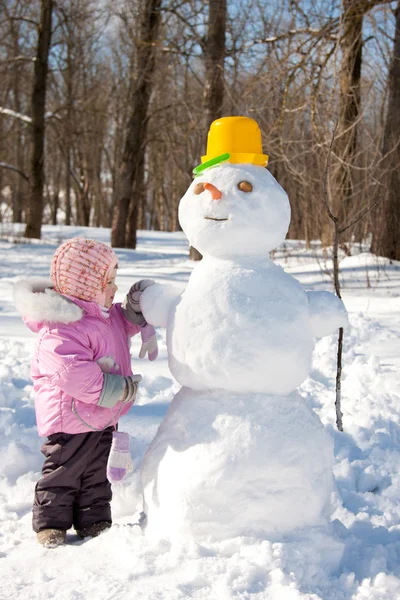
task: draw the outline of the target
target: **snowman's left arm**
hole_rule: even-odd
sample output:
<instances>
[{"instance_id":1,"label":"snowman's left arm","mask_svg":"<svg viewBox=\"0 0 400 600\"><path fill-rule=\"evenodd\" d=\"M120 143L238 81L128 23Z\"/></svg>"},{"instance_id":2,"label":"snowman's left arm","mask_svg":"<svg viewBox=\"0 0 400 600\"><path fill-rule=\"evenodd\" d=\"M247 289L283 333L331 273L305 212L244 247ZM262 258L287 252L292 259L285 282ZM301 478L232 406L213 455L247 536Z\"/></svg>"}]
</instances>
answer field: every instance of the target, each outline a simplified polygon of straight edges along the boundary
<instances>
[{"instance_id":1,"label":"snowman's left arm","mask_svg":"<svg viewBox=\"0 0 400 600\"><path fill-rule=\"evenodd\" d=\"M309 308L310 321L313 337L318 338L330 335L336 331L340 327L344 327L348 322L347 312L342 300L335 295L327 291L321 292L307 292Z\"/></svg>"}]
</instances>

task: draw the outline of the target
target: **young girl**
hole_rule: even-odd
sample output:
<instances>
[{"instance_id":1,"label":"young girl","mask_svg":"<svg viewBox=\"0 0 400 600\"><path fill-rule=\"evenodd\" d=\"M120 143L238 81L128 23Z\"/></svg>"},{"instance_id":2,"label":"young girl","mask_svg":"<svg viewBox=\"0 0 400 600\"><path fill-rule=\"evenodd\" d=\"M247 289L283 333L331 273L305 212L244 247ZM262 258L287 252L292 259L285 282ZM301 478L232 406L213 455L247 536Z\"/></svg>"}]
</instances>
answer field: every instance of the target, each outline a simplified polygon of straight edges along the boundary
<instances>
[{"instance_id":1,"label":"young girl","mask_svg":"<svg viewBox=\"0 0 400 600\"><path fill-rule=\"evenodd\" d=\"M158 355L154 328L146 323L140 311L139 296L144 289L153 282L146 280L137 283L132 287L123 304L113 302L116 291L117 256L109 246L95 241L81 238L74 238L63 243L54 254L51 267L51 283L32 277L16 284L15 293L16 306L29 328L39 334L31 369L35 393L35 407L39 435L48 437L41 450L45 457L41 478L36 485L33 509L33 527L39 543L52 548L66 542L66 531L73 526L80 537L95 536L111 526L111 485L107 478L107 463L118 419L132 408L141 375L132 375L129 345L129 338L138 333L142 334L141 358L148 352L151 361Z\"/></svg>"}]
</instances>

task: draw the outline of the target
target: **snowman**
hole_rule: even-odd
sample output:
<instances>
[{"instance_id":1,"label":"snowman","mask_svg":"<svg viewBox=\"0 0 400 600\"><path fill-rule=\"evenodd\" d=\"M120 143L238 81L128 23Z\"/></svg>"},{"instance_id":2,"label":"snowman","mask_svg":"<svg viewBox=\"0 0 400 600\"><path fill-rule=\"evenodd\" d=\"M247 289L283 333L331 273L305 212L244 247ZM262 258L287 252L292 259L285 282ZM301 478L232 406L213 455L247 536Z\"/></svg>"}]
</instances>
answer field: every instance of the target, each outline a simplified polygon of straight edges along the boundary
<instances>
[{"instance_id":1,"label":"snowman","mask_svg":"<svg viewBox=\"0 0 400 600\"><path fill-rule=\"evenodd\" d=\"M330 335L347 321L346 311L340 299L328 292L306 292L297 281L269 258L269 253L285 239L290 220L290 205L285 192L266 168L268 156L262 153L261 134L256 121L245 117L226 117L214 122L209 130L207 152L179 206L179 221L190 243L203 254L203 260L196 265L182 294L172 287L155 284L143 291L140 302L146 320L156 326L166 327L169 364L172 374L182 387L175 396L143 460L141 476L147 525L146 534L175 541L183 538L221 540L244 535L279 540L296 531L326 527L329 520L331 494L333 490L333 442L318 417L295 390L309 374L315 338Z\"/></svg>"}]
</instances>

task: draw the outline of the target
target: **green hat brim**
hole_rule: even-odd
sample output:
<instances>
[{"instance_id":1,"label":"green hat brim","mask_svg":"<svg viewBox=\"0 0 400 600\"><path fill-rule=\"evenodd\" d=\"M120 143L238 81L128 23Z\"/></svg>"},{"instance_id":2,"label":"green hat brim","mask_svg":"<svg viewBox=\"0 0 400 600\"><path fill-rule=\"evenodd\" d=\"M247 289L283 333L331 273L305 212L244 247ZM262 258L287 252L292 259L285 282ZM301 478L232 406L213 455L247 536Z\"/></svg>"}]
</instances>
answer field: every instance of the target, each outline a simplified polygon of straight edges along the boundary
<instances>
[{"instance_id":1,"label":"green hat brim","mask_svg":"<svg viewBox=\"0 0 400 600\"><path fill-rule=\"evenodd\" d=\"M193 169L193 173L195 177L199 176L202 172L211 167L221 163L222 162L229 160L231 154L227 153L223 153L225 154L220 155L205 162L199 165Z\"/></svg>"}]
</instances>

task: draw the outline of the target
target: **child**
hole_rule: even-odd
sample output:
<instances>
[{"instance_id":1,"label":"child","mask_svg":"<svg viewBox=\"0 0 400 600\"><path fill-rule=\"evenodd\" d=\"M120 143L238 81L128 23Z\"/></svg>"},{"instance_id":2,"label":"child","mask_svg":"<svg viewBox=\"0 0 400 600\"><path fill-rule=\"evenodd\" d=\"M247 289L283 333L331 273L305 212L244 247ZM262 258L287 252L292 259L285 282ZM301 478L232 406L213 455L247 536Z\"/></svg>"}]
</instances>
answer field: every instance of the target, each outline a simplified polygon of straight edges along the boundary
<instances>
[{"instance_id":1,"label":"child","mask_svg":"<svg viewBox=\"0 0 400 600\"><path fill-rule=\"evenodd\" d=\"M16 284L15 297L17 307L28 327L39 335L31 370L35 393L35 407L39 435L48 438L41 448L45 458L41 478L36 485L33 509L33 528L40 544L51 548L65 543L67 530L73 525L80 537L96 536L111 526L111 485L107 478L107 464L113 437L119 417L128 412L134 402L141 375L132 375L129 345L129 338L138 333L142 334L141 358L148 352L151 361L158 355L154 328L146 323L139 307L140 294L152 281L146 280L139 282L132 287L123 304L113 302L116 291L117 256L109 246L95 241L81 238L74 238L63 243L54 254L51 267L51 283L32 277Z\"/></svg>"}]
</instances>

